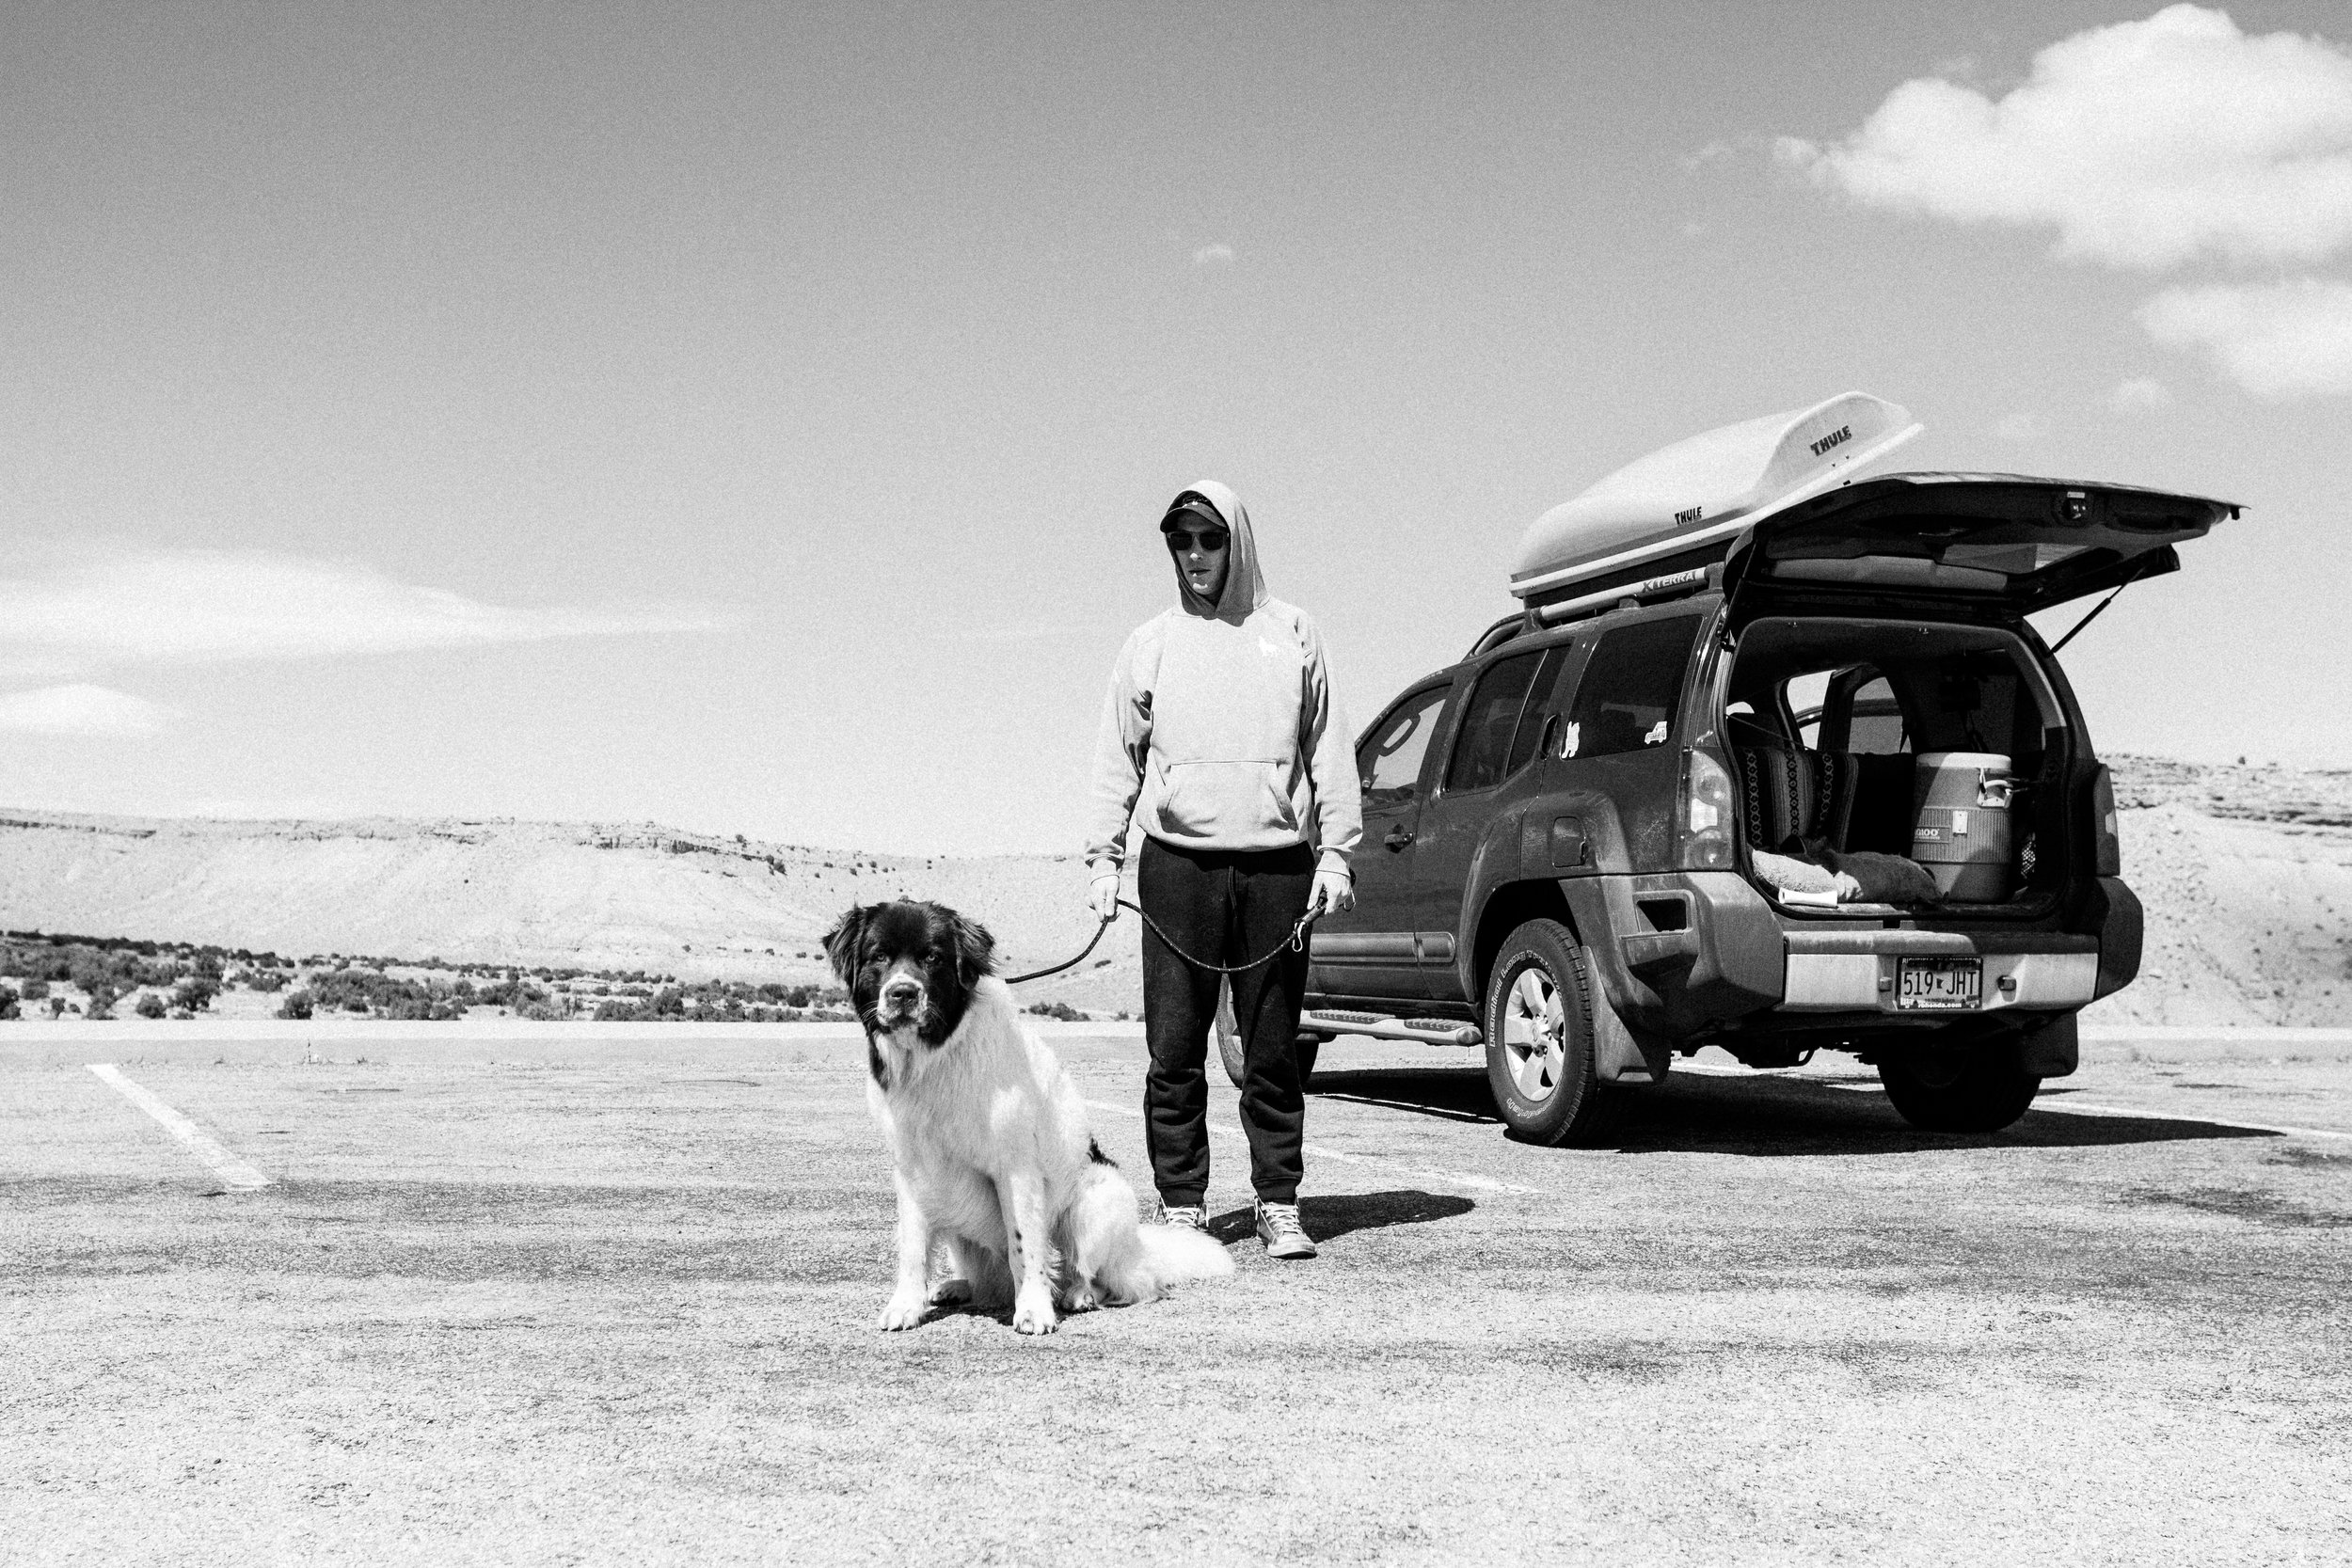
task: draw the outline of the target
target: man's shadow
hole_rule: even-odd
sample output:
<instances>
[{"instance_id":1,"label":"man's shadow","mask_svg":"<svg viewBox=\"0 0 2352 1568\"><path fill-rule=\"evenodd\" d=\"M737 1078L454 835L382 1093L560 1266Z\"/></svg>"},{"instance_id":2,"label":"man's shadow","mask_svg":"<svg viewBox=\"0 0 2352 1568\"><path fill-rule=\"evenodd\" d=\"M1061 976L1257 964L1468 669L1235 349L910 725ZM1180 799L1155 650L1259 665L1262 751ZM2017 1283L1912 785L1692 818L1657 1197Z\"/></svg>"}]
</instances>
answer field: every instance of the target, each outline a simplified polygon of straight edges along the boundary
<instances>
[{"instance_id":1,"label":"man's shadow","mask_svg":"<svg viewBox=\"0 0 2352 1568\"><path fill-rule=\"evenodd\" d=\"M1612 1128L1590 1146L1626 1153L1711 1152L1760 1157L1902 1155L1984 1146L2085 1148L2271 1136L2263 1132L2175 1116L2066 1115L2061 1085L2011 1127L1986 1135L1930 1132L1912 1128L1874 1086L1862 1090L1795 1076L1671 1073L1663 1085L1630 1089ZM1332 1069L1316 1072L1308 1090L1316 1098L1375 1106L1456 1122L1500 1125L1483 1068Z\"/></svg>"},{"instance_id":2,"label":"man's shadow","mask_svg":"<svg viewBox=\"0 0 2352 1568\"><path fill-rule=\"evenodd\" d=\"M1361 1194L1304 1196L1300 1201L1300 1218L1309 1234L1318 1242L1327 1242L1358 1231L1455 1218L1471 1212L1476 1206L1470 1198L1409 1189ZM1213 1217L1208 1227L1213 1238L1227 1245L1255 1235L1254 1208L1242 1207Z\"/></svg>"}]
</instances>

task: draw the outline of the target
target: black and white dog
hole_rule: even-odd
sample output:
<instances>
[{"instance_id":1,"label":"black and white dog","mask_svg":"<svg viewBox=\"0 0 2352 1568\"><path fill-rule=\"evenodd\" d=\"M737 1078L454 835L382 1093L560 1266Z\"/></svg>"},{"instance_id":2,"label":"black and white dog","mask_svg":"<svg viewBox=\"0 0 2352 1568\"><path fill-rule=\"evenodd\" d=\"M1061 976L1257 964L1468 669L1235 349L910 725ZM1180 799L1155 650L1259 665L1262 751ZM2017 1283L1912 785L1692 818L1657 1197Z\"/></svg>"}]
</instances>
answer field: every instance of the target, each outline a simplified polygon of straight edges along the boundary
<instances>
[{"instance_id":1,"label":"black and white dog","mask_svg":"<svg viewBox=\"0 0 2352 1568\"><path fill-rule=\"evenodd\" d=\"M984 1306L1012 1305L1014 1329L1025 1335L1055 1332L1058 1313L1152 1300L1173 1283L1230 1273L1234 1265L1221 1244L1196 1230L1137 1222L1136 1193L1089 1132L1084 1101L1052 1051L1025 1024L1007 984L993 974L993 940L984 928L937 903L903 901L851 908L825 938L827 953L860 1014L868 1039L869 1104L890 1141L896 1163L898 1267L896 1287L878 1321L884 1331L912 1328L932 1306L969 1299ZM945 1253L945 1267L933 1274L933 1252Z\"/></svg>"}]
</instances>

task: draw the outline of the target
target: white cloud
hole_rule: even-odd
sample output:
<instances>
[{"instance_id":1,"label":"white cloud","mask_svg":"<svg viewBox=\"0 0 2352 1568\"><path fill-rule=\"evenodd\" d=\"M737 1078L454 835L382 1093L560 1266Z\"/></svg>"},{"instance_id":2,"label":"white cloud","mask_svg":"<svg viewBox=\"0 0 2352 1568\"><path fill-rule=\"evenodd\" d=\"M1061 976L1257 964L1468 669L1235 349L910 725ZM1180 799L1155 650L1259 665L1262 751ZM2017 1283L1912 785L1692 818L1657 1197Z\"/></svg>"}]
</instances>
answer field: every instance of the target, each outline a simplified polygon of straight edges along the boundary
<instances>
[{"instance_id":1,"label":"white cloud","mask_svg":"<svg viewBox=\"0 0 2352 1568\"><path fill-rule=\"evenodd\" d=\"M2223 11L2181 4L2140 21L2085 30L2038 54L2027 81L1997 100L1944 78L1914 79L1897 87L1851 137L1828 146L1785 137L1775 146L1779 160L1869 206L1966 222L2056 228L2058 256L2154 270L2213 256L2242 263L2314 262L2352 244L2352 53L2325 40L2285 33L2249 37Z\"/></svg>"},{"instance_id":2,"label":"white cloud","mask_svg":"<svg viewBox=\"0 0 2352 1568\"><path fill-rule=\"evenodd\" d=\"M2160 381L2152 377L2134 377L2122 382L2109 393L2108 405L2117 412L2130 412L2149 410L2168 405L2172 400L2170 390Z\"/></svg>"},{"instance_id":3,"label":"white cloud","mask_svg":"<svg viewBox=\"0 0 2352 1568\"><path fill-rule=\"evenodd\" d=\"M275 554L180 549L108 552L30 575L0 578L0 672L57 677L124 664L188 664L250 659L295 659L699 628L716 624L712 617L671 608L529 608L485 603L449 591L407 584L371 570Z\"/></svg>"},{"instance_id":4,"label":"white cloud","mask_svg":"<svg viewBox=\"0 0 2352 1568\"><path fill-rule=\"evenodd\" d=\"M1193 264L1197 267L1216 264L1232 264L1235 259L1235 252L1232 245L1222 243L1214 243L1195 250L1192 257Z\"/></svg>"},{"instance_id":5,"label":"white cloud","mask_svg":"<svg viewBox=\"0 0 2352 1568\"><path fill-rule=\"evenodd\" d=\"M2309 279L2255 286L2217 285L2167 290L2149 300L2137 312L2141 324L2157 342L2169 347L2204 350L2224 372L2248 391L2270 398L2352 393L2352 283Z\"/></svg>"},{"instance_id":6,"label":"white cloud","mask_svg":"<svg viewBox=\"0 0 2352 1568\"><path fill-rule=\"evenodd\" d=\"M2153 376L2132 376L2115 384L2115 390L2107 393L2107 406L2121 414L2138 414L2146 409L2160 409L2173 400L2173 390Z\"/></svg>"},{"instance_id":7,"label":"white cloud","mask_svg":"<svg viewBox=\"0 0 2352 1568\"><path fill-rule=\"evenodd\" d=\"M172 716L169 709L121 691L88 684L70 684L0 695L0 733L56 736L126 737L151 735L166 727Z\"/></svg>"}]
</instances>

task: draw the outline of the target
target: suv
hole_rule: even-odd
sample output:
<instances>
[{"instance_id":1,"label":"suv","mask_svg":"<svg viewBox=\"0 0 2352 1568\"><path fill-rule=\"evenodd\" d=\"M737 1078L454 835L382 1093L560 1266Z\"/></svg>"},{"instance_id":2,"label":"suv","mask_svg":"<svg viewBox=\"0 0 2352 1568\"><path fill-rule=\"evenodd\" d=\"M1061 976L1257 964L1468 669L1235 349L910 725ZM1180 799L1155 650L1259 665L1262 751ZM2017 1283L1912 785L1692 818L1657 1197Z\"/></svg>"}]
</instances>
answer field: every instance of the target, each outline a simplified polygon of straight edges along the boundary
<instances>
[{"instance_id":1,"label":"suv","mask_svg":"<svg viewBox=\"0 0 2352 1568\"><path fill-rule=\"evenodd\" d=\"M2077 1010L2134 978L2142 948L2141 907L2121 878L2111 786L2058 660L2026 614L2179 566L2172 547L2237 511L2227 503L2132 488L2003 476L1912 473L1845 483L1745 525L1708 563L1529 608L1487 630L1460 663L1413 684L1365 731L1358 751L1365 819L1355 910L1315 927L1301 1054L1343 1033L1483 1046L1500 1116L1517 1135L1551 1143L1597 1132L1627 1086L1661 1082L1674 1056L1713 1044L1753 1069L1799 1065L1819 1049L1845 1050L1875 1067L1895 1107L1916 1127L1989 1132L2021 1117L2045 1079L2075 1070ZM1947 889L1941 901L1870 902L1788 891L1789 863L1836 865L1857 850L1915 861Z\"/></svg>"}]
</instances>

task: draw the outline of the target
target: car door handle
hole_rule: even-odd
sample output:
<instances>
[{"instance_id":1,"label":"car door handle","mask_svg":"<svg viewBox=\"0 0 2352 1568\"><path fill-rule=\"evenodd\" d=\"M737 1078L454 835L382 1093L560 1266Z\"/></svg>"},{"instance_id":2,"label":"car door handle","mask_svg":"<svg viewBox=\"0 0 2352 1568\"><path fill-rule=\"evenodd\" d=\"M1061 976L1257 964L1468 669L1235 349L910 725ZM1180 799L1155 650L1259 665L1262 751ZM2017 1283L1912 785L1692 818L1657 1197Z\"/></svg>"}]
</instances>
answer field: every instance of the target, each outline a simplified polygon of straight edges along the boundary
<instances>
[{"instance_id":1,"label":"car door handle","mask_svg":"<svg viewBox=\"0 0 2352 1568\"><path fill-rule=\"evenodd\" d=\"M1414 841L1414 833L1399 825L1392 828L1382 841L1385 847L1391 851L1400 851Z\"/></svg>"}]
</instances>

